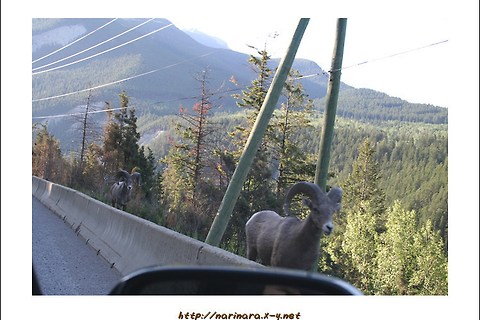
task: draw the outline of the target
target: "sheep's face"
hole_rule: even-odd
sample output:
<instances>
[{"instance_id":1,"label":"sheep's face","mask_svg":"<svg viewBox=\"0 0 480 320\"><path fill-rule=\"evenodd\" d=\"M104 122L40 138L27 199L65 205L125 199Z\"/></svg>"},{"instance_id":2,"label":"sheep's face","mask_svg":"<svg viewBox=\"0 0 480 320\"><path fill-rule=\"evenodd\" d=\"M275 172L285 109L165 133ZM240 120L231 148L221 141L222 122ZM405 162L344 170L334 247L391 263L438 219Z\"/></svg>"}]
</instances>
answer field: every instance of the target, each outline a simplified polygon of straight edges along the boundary
<instances>
[{"instance_id":1,"label":"sheep's face","mask_svg":"<svg viewBox=\"0 0 480 320\"><path fill-rule=\"evenodd\" d=\"M120 185L122 189L127 190L129 192L132 188L132 183L131 179L124 179L120 181L119 180L119 185Z\"/></svg>"},{"instance_id":2,"label":"sheep's face","mask_svg":"<svg viewBox=\"0 0 480 320\"><path fill-rule=\"evenodd\" d=\"M311 211L311 216L316 226L323 231L323 233L327 235L331 234L334 228L333 221L333 215L336 211L340 210L341 204L342 190L339 188L333 188L326 194L321 194L315 199L304 199L303 202Z\"/></svg>"}]
</instances>

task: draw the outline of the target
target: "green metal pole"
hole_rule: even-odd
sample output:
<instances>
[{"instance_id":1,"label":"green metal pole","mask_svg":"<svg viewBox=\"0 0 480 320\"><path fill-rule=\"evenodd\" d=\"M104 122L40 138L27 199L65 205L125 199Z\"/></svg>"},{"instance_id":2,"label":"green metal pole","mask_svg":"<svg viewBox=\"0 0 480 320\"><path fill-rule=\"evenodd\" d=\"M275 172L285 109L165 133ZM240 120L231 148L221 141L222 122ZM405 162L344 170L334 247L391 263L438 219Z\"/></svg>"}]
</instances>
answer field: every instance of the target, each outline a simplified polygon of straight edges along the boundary
<instances>
[{"instance_id":1,"label":"green metal pole","mask_svg":"<svg viewBox=\"0 0 480 320\"><path fill-rule=\"evenodd\" d=\"M242 187L265 132L270 119L277 103L287 77L292 65L298 48L310 18L302 18L299 22L285 56L280 63L256 120L234 173L225 194L219 209L210 229L205 242L218 247L226 229L236 202L240 194Z\"/></svg>"},{"instance_id":2,"label":"green metal pole","mask_svg":"<svg viewBox=\"0 0 480 320\"><path fill-rule=\"evenodd\" d=\"M331 146L333 139L335 119L337 106L339 89L344 47L346 30L347 18L339 18L337 21L337 28L330 73L330 77L327 92L326 105L324 117L324 125L322 131L321 141L319 155L316 168L315 182L321 188L326 191L326 184L328 176L328 171L330 158ZM320 255L312 266L311 271L317 271ZM321 250L320 241L319 243L319 253Z\"/></svg>"},{"instance_id":3,"label":"green metal pole","mask_svg":"<svg viewBox=\"0 0 480 320\"><path fill-rule=\"evenodd\" d=\"M321 141L319 155L317 162L315 178L315 183L325 190L328 176L328 171L330 159L330 155L334 132L334 128L340 82L342 64L347 20L346 18L339 18L337 21L337 31L333 54L329 81L327 91L326 105L324 117L324 125L322 131Z\"/></svg>"}]
</instances>

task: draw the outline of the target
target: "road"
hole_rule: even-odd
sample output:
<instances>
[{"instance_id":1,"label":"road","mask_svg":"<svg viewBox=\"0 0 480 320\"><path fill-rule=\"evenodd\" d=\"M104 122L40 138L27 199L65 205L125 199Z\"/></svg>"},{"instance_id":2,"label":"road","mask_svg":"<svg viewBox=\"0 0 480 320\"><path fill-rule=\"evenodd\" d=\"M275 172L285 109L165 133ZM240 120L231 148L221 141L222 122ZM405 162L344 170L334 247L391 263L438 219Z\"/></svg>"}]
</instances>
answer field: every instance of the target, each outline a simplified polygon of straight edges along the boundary
<instances>
[{"instance_id":1,"label":"road","mask_svg":"<svg viewBox=\"0 0 480 320\"><path fill-rule=\"evenodd\" d=\"M78 235L58 216L43 205L39 200L32 196L32 262L43 294L48 295L106 295L122 277L120 273L109 265L101 256L97 256L96 251L86 243L85 239Z\"/></svg>"}]
</instances>

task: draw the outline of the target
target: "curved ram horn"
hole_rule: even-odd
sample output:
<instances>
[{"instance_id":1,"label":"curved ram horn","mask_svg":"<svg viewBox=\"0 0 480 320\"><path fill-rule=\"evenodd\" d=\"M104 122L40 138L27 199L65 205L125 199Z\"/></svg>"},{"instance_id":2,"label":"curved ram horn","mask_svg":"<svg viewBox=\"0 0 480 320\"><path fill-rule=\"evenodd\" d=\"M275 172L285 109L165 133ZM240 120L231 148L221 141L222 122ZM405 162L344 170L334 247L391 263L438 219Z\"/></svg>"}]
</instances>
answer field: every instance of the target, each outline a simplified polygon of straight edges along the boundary
<instances>
[{"instance_id":1,"label":"curved ram horn","mask_svg":"<svg viewBox=\"0 0 480 320\"><path fill-rule=\"evenodd\" d=\"M131 174L131 177L136 180L139 185L141 184L141 174L137 172L135 172Z\"/></svg>"},{"instance_id":2,"label":"curved ram horn","mask_svg":"<svg viewBox=\"0 0 480 320\"><path fill-rule=\"evenodd\" d=\"M291 187L288 191L286 195L284 204L283 208L285 213L288 215L292 215L290 208L290 203L294 196L300 193L307 195L311 199L319 199L324 193L318 185L314 183L302 181L297 183Z\"/></svg>"},{"instance_id":3,"label":"curved ram horn","mask_svg":"<svg viewBox=\"0 0 480 320\"><path fill-rule=\"evenodd\" d=\"M117 181L119 181L123 179L128 180L130 176L130 174L126 171L122 169L119 169L119 170L116 175Z\"/></svg>"}]
</instances>

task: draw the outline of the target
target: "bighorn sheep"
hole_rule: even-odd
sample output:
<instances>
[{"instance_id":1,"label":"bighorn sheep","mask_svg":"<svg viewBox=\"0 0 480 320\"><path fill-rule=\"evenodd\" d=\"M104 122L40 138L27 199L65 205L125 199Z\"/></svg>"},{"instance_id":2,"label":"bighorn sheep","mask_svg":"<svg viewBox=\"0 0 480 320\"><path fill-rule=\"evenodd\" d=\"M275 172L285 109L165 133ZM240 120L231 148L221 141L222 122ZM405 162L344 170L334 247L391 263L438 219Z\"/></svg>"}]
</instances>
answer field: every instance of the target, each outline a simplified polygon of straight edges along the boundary
<instances>
[{"instance_id":1,"label":"bighorn sheep","mask_svg":"<svg viewBox=\"0 0 480 320\"><path fill-rule=\"evenodd\" d=\"M339 210L341 205L342 189L337 187L333 188L327 193L321 190L319 186L310 182L298 182L290 188L287 193L284 205L284 212L290 216L282 217L273 211L261 211L254 214L246 223L247 258L254 261L258 258L262 264L271 266L295 269L310 270L318 256L319 241L323 233L329 235L333 230L333 224L332 219L333 213ZM303 199L303 204L310 208L310 213L303 221L291 214L290 209L290 204L294 196L300 193L304 194L309 197Z\"/></svg>"},{"instance_id":2,"label":"bighorn sheep","mask_svg":"<svg viewBox=\"0 0 480 320\"><path fill-rule=\"evenodd\" d=\"M131 199L132 183L134 179L139 183L141 174L137 172L130 174L127 171L120 169L117 173L116 177L117 181L115 184L113 184L110 190L111 198L112 202L112 206L120 209L125 210L127 202Z\"/></svg>"}]
</instances>

